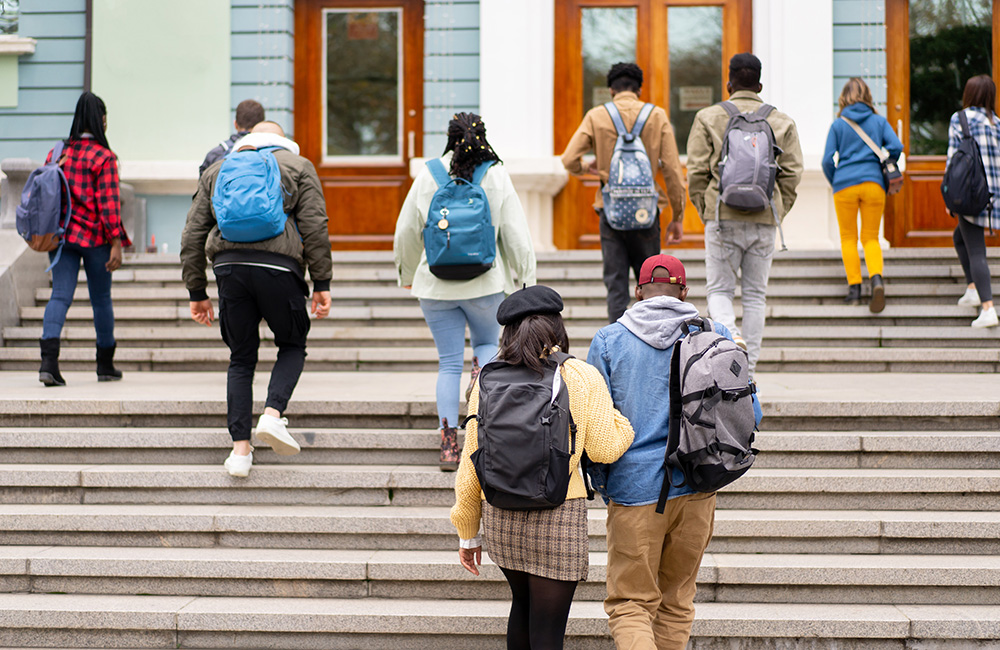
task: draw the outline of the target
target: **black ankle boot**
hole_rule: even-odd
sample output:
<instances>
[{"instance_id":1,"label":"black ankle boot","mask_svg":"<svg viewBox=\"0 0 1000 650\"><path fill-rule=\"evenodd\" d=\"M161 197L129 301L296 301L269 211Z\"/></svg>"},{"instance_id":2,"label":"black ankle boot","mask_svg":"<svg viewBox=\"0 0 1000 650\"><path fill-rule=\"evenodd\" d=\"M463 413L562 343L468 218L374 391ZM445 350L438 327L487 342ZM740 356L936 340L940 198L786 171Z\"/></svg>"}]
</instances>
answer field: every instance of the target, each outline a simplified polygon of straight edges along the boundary
<instances>
[{"instance_id":1,"label":"black ankle boot","mask_svg":"<svg viewBox=\"0 0 1000 650\"><path fill-rule=\"evenodd\" d=\"M885 306L885 295L883 279L881 274L876 274L871 277L871 298L869 308L871 313L878 313L882 312Z\"/></svg>"},{"instance_id":2,"label":"black ankle boot","mask_svg":"<svg viewBox=\"0 0 1000 650\"><path fill-rule=\"evenodd\" d=\"M102 347L98 346L96 350L97 372L99 382L120 380L124 374L121 371L116 369L113 364L113 359L116 348L116 343L108 347Z\"/></svg>"},{"instance_id":3,"label":"black ankle boot","mask_svg":"<svg viewBox=\"0 0 1000 650\"><path fill-rule=\"evenodd\" d=\"M59 371L58 361L60 348L60 340L57 338L39 339L41 355L41 363L39 373L39 381L48 386L64 386L66 383Z\"/></svg>"},{"instance_id":4,"label":"black ankle boot","mask_svg":"<svg viewBox=\"0 0 1000 650\"><path fill-rule=\"evenodd\" d=\"M848 286L848 291L846 296L844 299L844 303L855 306L860 304L861 292L861 284L853 284Z\"/></svg>"}]
</instances>

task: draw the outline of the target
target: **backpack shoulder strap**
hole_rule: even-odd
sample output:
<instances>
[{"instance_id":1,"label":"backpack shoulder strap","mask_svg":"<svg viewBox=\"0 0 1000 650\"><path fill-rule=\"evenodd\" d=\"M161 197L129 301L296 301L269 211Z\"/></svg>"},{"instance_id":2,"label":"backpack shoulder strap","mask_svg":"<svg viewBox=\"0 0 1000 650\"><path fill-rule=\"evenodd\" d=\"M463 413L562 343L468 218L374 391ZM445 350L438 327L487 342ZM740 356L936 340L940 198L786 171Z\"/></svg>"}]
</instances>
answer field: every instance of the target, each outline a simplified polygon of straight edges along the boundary
<instances>
[{"instance_id":1,"label":"backpack shoulder strap","mask_svg":"<svg viewBox=\"0 0 1000 650\"><path fill-rule=\"evenodd\" d=\"M741 114L741 112L737 106L733 102L726 100L718 103L727 113L731 117L733 117Z\"/></svg>"},{"instance_id":2,"label":"backpack shoulder strap","mask_svg":"<svg viewBox=\"0 0 1000 650\"><path fill-rule=\"evenodd\" d=\"M655 105L651 103L646 103L641 110L631 131L632 135L637 138L639 137Z\"/></svg>"},{"instance_id":3,"label":"backpack shoulder strap","mask_svg":"<svg viewBox=\"0 0 1000 650\"><path fill-rule=\"evenodd\" d=\"M669 489L672 484L672 464L670 460L671 455L679 443L680 423L682 412L682 400L680 382L680 364L682 337L674 344L670 364L669 391L669 406L670 410L668 439L665 451L664 466L665 473L656 508L658 514L663 514L669 493Z\"/></svg>"},{"instance_id":4,"label":"backpack shoulder strap","mask_svg":"<svg viewBox=\"0 0 1000 650\"><path fill-rule=\"evenodd\" d=\"M439 187L443 187L451 182L452 180L447 170L442 162L439 158L432 158L434 159L428 160L426 164L432 176Z\"/></svg>"},{"instance_id":5,"label":"backpack shoulder strap","mask_svg":"<svg viewBox=\"0 0 1000 650\"><path fill-rule=\"evenodd\" d=\"M620 113L613 102L608 102L603 105L608 112L619 136L625 135L629 133L625 126Z\"/></svg>"},{"instance_id":6,"label":"backpack shoulder strap","mask_svg":"<svg viewBox=\"0 0 1000 650\"><path fill-rule=\"evenodd\" d=\"M52 151L52 156L50 162L57 164L64 150L64 140L58 140Z\"/></svg>"},{"instance_id":7,"label":"backpack shoulder strap","mask_svg":"<svg viewBox=\"0 0 1000 650\"><path fill-rule=\"evenodd\" d=\"M878 157L880 162L883 162L888 157L882 150L860 126L855 122L847 117L841 116L841 119L849 125L859 137L872 151Z\"/></svg>"},{"instance_id":8,"label":"backpack shoulder strap","mask_svg":"<svg viewBox=\"0 0 1000 650\"><path fill-rule=\"evenodd\" d=\"M490 160L492 161L486 161L480 164L473 173L472 183L480 186L488 171L496 161Z\"/></svg>"},{"instance_id":9,"label":"backpack shoulder strap","mask_svg":"<svg viewBox=\"0 0 1000 650\"><path fill-rule=\"evenodd\" d=\"M761 117L766 119L775 109L775 107L769 104L763 103L755 112L755 114Z\"/></svg>"},{"instance_id":10,"label":"backpack shoulder strap","mask_svg":"<svg viewBox=\"0 0 1000 650\"><path fill-rule=\"evenodd\" d=\"M968 121L967 117L965 113L965 109L964 108L958 112L963 138L972 138L971 130Z\"/></svg>"}]
</instances>

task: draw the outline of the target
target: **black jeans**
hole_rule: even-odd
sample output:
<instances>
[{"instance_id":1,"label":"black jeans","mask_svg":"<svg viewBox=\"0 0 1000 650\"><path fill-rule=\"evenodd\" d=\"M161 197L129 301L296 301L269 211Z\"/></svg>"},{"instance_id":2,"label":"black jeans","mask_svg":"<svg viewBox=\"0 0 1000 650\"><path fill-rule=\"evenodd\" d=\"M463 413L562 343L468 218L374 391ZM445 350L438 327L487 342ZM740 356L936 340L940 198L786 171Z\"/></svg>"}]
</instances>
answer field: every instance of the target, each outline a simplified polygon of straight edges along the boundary
<instances>
[{"instance_id":1,"label":"black jeans","mask_svg":"<svg viewBox=\"0 0 1000 650\"><path fill-rule=\"evenodd\" d=\"M631 297L629 293L629 270L632 270L637 282L642 264L647 258L661 252L660 235L661 231L658 219L654 221L654 225L649 228L641 230L621 231L611 228L604 215L603 210L598 210L603 261L603 278L607 291L608 323L615 323L628 307Z\"/></svg>"},{"instance_id":2,"label":"black jeans","mask_svg":"<svg viewBox=\"0 0 1000 650\"><path fill-rule=\"evenodd\" d=\"M976 225L960 216L957 219L958 224L953 233L953 242L964 272L966 283L975 285L981 302L987 302L992 300L991 275L987 260L984 228Z\"/></svg>"},{"instance_id":3,"label":"black jeans","mask_svg":"<svg viewBox=\"0 0 1000 650\"><path fill-rule=\"evenodd\" d=\"M304 366L306 341L310 323L300 283L293 273L254 266L232 264L215 268L219 294L219 318L223 339L231 351L227 385L228 427L233 441L249 440L251 436L253 399L252 384L260 346L259 325L263 318L273 334L279 352L270 377L266 406L284 413Z\"/></svg>"}]
</instances>

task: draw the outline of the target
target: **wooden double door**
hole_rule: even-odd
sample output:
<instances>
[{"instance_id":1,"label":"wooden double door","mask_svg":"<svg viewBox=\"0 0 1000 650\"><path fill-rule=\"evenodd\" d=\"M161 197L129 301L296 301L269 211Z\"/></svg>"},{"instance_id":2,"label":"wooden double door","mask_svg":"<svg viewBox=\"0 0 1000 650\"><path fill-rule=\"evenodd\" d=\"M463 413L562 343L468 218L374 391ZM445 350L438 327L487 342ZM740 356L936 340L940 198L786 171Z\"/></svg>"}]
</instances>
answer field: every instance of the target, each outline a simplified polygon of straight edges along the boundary
<instances>
[{"instance_id":1,"label":"wooden double door","mask_svg":"<svg viewBox=\"0 0 1000 650\"><path fill-rule=\"evenodd\" d=\"M607 69L619 61L635 62L645 71L641 99L665 108L673 126L682 161L686 159L687 139L696 111L727 98L728 59L736 53L752 50L752 0L556 0L554 119L554 151L563 152L587 110L610 100L606 80ZM594 248L600 246L598 218L591 206L600 183L596 176L571 179L556 198L554 209L554 244L559 248ZM686 203L683 246L698 247L703 246L703 227L691 202ZM670 215L663 215L661 221L670 220Z\"/></svg>"},{"instance_id":2,"label":"wooden double door","mask_svg":"<svg viewBox=\"0 0 1000 650\"><path fill-rule=\"evenodd\" d=\"M951 246L955 220L947 214L939 189L945 168L948 140L948 127L951 115L962 107L962 95L966 79L979 74L989 74L997 81L999 73L1000 0L886 0L887 118L901 137L907 157L903 191L889 199L886 212L885 236L892 245L902 247ZM1000 233L991 237L987 231L987 245L1000 245Z\"/></svg>"},{"instance_id":3,"label":"wooden double door","mask_svg":"<svg viewBox=\"0 0 1000 650\"><path fill-rule=\"evenodd\" d=\"M423 112L423 0L295 0L295 135L303 156L313 161L320 178L328 209L330 242L334 249L391 249L395 222L410 185L409 161L422 150Z\"/></svg>"}]
</instances>

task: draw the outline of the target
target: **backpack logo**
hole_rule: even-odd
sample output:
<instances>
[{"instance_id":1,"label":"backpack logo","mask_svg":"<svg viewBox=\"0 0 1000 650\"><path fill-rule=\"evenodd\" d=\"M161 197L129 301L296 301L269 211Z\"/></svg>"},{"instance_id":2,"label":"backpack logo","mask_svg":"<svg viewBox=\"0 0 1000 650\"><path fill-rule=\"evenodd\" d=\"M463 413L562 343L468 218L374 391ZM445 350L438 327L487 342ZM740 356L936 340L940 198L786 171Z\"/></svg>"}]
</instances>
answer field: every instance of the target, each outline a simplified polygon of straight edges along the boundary
<instances>
[{"instance_id":1,"label":"backpack logo","mask_svg":"<svg viewBox=\"0 0 1000 650\"><path fill-rule=\"evenodd\" d=\"M472 182L459 178L452 180L440 159L432 159L426 163L438 186L428 209L428 216L423 232L425 254L432 274L442 279L465 280L479 276L491 269L496 255L496 237L491 217L488 199L481 183L493 161L484 162L474 172ZM434 215L440 215L436 222Z\"/></svg>"},{"instance_id":2,"label":"backpack logo","mask_svg":"<svg viewBox=\"0 0 1000 650\"><path fill-rule=\"evenodd\" d=\"M287 216L284 210L284 195L279 166L274 156L268 149L232 151L225 157L216 179L212 197L212 203L218 227L223 238L231 242L251 243L273 238L284 232Z\"/></svg>"},{"instance_id":3,"label":"backpack logo","mask_svg":"<svg viewBox=\"0 0 1000 650\"><path fill-rule=\"evenodd\" d=\"M658 212L657 204L659 193L653 177L653 170L640 135L654 107L650 102L643 106L631 131L626 130L619 111L612 101L604 105L614 123L618 136L611 158L609 177L601 188L605 217L609 225L615 230L637 230L651 227Z\"/></svg>"}]
</instances>

